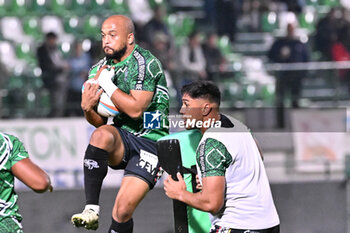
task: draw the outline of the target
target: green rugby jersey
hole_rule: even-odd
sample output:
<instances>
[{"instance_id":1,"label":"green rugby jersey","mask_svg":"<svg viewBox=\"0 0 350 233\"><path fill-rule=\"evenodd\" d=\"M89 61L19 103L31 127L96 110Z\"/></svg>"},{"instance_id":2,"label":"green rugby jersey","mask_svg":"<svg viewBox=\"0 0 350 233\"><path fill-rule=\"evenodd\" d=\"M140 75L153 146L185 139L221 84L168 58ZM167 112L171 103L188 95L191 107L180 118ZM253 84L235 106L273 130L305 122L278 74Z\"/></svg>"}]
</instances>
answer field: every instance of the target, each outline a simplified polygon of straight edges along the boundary
<instances>
[{"instance_id":1,"label":"green rugby jersey","mask_svg":"<svg viewBox=\"0 0 350 233\"><path fill-rule=\"evenodd\" d=\"M154 129L148 129L144 128L144 116L142 116L138 119L132 119L126 114L122 112L113 118L114 124L131 133L137 136L147 138L155 141L169 133L168 127L169 97L167 85L164 73L161 64L158 59L147 50L146 50L136 45L133 51L124 61L115 64L112 59L102 59L89 70L89 79L94 77L100 68L105 65L113 66L115 69L115 75L113 79L114 84L121 90L129 95L131 90L141 90L155 92L151 102L148 107L144 112L157 112L161 114L160 121L160 128Z\"/></svg>"},{"instance_id":2,"label":"green rugby jersey","mask_svg":"<svg viewBox=\"0 0 350 233\"><path fill-rule=\"evenodd\" d=\"M18 207L17 202L18 196L14 189L14 176L11 171L12 166L21 160L29 157L27 152L22 144L17 137L10 135L5 134L0 132L0 220L1 220L7 217L14 217L21 222L22 217L18 212Z\"/></svg>"}]
</instances>

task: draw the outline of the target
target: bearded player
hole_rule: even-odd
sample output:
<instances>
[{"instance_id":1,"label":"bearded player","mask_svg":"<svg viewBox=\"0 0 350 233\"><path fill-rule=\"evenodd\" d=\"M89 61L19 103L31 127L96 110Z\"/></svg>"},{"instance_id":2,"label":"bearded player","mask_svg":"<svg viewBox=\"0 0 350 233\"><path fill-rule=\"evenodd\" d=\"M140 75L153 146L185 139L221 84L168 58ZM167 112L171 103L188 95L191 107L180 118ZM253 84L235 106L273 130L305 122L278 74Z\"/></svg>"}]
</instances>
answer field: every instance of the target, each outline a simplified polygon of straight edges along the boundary
<instances>
[{"instance_id":1,"label":"bearded player","mask_svg":"<svg viewBox=\"0 0 350 233\"><path fill-rule=\"evenodd\" d=\"M101 30L103 51L106 57L92 67L89 73L89 78L95 78L99 84L86 84L82 96L81 106L88 122L96 127L91 136L89 144L86 150L84 161L84 179L86 203L83 212L72 216L72 223L76 226L94 230L98 228L99 206L99 197L102 184L108 168L125 170L120 189L116 197L112 214L112 222L108 232L129 233L133 232L133 221L132 216L135 209L150 189L152 189L162 173L158 163L155 141L168 134L168 129L162 124L168 124L167 117L169 109L169 97L165 77L160 62L148 51L135 44L134 25L128 17L120 15L115 15L108 18L103 22ZM101 116L96 112L95 108L102 91L100 87L110 98L120 113L114 117L112 125L106 125L107 119ZM143 128L145 114L153 114L153 119L160 119L156 128Z\"/></svg>"}]
</instances>

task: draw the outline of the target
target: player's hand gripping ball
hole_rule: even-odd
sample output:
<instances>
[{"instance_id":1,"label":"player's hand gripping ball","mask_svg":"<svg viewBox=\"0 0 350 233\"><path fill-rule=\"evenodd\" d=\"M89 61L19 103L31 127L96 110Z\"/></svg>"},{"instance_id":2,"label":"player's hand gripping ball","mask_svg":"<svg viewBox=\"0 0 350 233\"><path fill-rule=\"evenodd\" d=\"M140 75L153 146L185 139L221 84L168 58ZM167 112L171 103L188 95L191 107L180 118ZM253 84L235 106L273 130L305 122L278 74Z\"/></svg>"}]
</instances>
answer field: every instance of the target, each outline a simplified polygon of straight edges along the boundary
<instances>
[{"instance_id":1,"label":"player's hand gripping ball","mask_svg":"<svg viewBox=\"0 0 350 233\"><path fill-rule=\"evenodd\" d=\"M119 111L113 103L107 94L106 94L104 90L100 97L99 101L97 105L97 113L102 116L105 117L113 117L119 114ZM90 84L98 84L98 81L94 79L89 79L83 84L82 89L82 94L84 91L85 85Z\"/></svg>"}]
</instances>

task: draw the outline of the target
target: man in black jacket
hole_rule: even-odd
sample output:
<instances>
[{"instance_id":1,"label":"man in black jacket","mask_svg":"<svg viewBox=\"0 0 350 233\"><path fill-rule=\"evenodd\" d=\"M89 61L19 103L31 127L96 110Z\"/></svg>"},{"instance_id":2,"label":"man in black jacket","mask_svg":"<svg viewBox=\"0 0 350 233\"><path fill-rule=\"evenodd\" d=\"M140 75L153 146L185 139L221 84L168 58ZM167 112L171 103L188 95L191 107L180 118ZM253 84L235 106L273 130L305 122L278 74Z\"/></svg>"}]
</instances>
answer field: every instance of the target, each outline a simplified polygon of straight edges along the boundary
<instances>
[{"instance_id":1,"label":"man in black jacket","mask_svg":"<svg viewBox=\"0 0 350 233\"><path fill-rule=\"evenodd\" d=\"M295 36L295 24L287 24L287 34L285 37L279 38L274 42L267 55L270 61L276 63L295 63L308 62L310 56L308 46ZM284 126L284 109L285 105L284 103L287 96L290 95L291 101L291 107L295 108L299 107L298 101L301 93L302 84L302 80L306 75L306 71L296 70L287 70L285 71L281 71L276 74L276 95L277 115L277 119L278 127L283 128Z\"/></svg>"},{"instance_id":2,"label":"man in black jacket","mask_svg":"<svg viewBox=\"0 0 350 233\"><path fill-rule=\"evenodd\" d=\"M49 117L62 117L64 114L64 107L66 99L67 93L67 84L68 82L67 77L67 72L69 67L67 62L63 59L62 54L57 45L57 41L58 37L54 32L50 32L46 34L44 43L38 48L37 53L37 57L39 65L42 71L42 78L45 88L49 91L50 97L50 110Z\"/></svg>"}]
</instances>

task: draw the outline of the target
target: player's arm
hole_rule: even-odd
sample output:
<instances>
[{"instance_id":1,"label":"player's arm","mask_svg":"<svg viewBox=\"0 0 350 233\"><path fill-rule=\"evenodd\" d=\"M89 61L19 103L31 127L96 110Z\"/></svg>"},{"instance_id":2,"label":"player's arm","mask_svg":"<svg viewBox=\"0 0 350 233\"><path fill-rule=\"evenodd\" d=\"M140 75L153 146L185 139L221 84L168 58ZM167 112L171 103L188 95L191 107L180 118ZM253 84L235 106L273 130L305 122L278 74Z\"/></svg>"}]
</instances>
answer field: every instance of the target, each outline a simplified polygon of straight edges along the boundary
<instances>
[{"instance_id":1,"label":"player's arm","mask_svg":"<svg viewBox=\"0 0 350 233\"><path fill-rule=\"evenodd\" d=\"M164 185L165 192L168 197L174 199L181 201L197 209L215 214L221 209L224 203L225 185L225 176L214 176L204 177L202 180L202 191L195 193L188 192L186 189L186 185L180 173L178 173L177 177L179 181L174 181L170 176L165 180Z\"/></svg>"},{"instance_id":2,"label":"player's arm","mask_svg":"<svg viewBox=\"0 0 350 233\"><path fill-rule=\"evenodd\" d=\"M125 93L119 89L117 89L113 94L111 98L112 101L120 111L125 113L132 118L137 118L141 117L144 111L148 106L153 98L154 92L148 91L131 90L129 95Z\"/></svg>"},{"instance_id":3,"label":"player's arm","mask_svg":"<svg viewBox=\"0 0 350 233\"><path fill-rule=\"evenodd\" d=\"M48 190L52 191L52 188L49 176L39 167L35 164L28 158L26 158L17 162L12 166L11 170L15 177L22 181L22 182L34 191L40 193L44 192Z\"/></svg>"},{"instance_id":4,"label":"player's arm","mask_svg":"<svg viewBox=\"0 0 350 233\"><path fill-rule=\"evenodd\" d=\"M106 93L111 99L115 106L122 112L126 114L132 118L138 118L142 116L143 112L149 105L153 97L154 91L136 90L131 90L129 95L121 90L112 82L112 78L114 75L114 69L112 68L111 70L105 69L99 74L98 81L99 85L103 88Z\"/></svg>"},{"instance_id":5,"label":"player's arm","mask_svg":"<svg viewBox=\"0 0 350 233\"><path fill-rule=\"evenodd\" d=\"M174 181L170 176L164 183L164 186L167 196L181 201L191 206L201 210L215 214L221 209L224 203L225 189L225 174L227 167L232 163L232 157L224 144L217 140L212 138L208 138L200 144L197 150L197 163L201 165L199 166L202 176L202 191L197 193L191 193L186 190L186 186L184 181L180 174L177 174L178 182ZM211 154L210 159L208 156L209 150ZM206 161L203 163L199 161Z\"/></svg>"}]
</instances>

